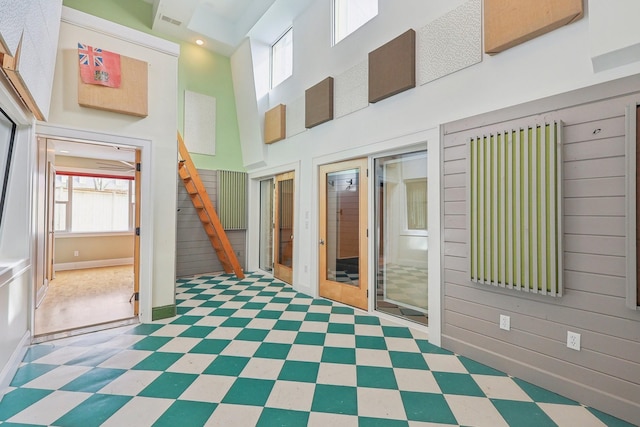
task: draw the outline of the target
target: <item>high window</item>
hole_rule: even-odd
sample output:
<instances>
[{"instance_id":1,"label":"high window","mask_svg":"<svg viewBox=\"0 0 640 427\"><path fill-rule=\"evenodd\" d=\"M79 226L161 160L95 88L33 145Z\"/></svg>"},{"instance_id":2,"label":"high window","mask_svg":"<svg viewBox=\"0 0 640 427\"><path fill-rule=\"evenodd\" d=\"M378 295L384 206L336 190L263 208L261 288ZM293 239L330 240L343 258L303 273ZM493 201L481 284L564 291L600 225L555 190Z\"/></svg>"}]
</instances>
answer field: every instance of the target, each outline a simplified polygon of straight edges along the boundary
<instances>
[{"instance_id":1,"label":"high window","mask_svg":"<svg viewBox=\"0 0 640 427\"><path fill-rule=\"evenodd\" d=\"M133 229L133 206L134 208L133 180L128 178L121 178L94 176L81 176L69 174L56 174L54 218L54 230L60 232L89 233L127 232Z\"/></svg>"},{"instance_id":2,"label":"high window","mask_svg":"<svg viewBox=\"0 0 640 427\"><path fill-rule=\"evenodd\" d=\"M334 15L333 19L334 27L334 44L336 44L369 21L378 14L378 0L334 0Z\"/></svg>"},{"instance_id":3,"label":"high window","mask_svg":"<svg viewBox=\"0 0 640 427\"><path fill-rule=\"evenodd\" d=\"M293 67L293 37L292 28L290 28L272 45L271 52L271 87L274 88L286 79L292 75Z\"/></svg>"}]
</instances>

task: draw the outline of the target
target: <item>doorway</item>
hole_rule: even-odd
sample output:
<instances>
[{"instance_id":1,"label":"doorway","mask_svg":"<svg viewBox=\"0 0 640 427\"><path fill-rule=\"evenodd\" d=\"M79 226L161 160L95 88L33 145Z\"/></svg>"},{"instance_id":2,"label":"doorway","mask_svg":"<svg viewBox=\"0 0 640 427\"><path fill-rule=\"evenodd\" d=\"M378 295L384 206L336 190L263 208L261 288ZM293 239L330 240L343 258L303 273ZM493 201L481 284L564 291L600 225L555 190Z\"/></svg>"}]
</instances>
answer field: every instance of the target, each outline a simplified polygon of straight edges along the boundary
<instances>
[{"instance_id":1,"label":"doorway","mask_svg":"<svg viewBox=\"0 0 640 427\"><path fill-rule=\"evenodd\" d=\"M37 268L45 274L36 274L36 289L44 289L36 304L34 332L37 341L71 335L89 328L93 330L109 326L114 322L118 324L136 322L139 311L139 260L140 256L139 233L141 182L140 169L141 150L133 147L38 137L39 153L44 154L38 160L38 174L44 177L38 196L38 211L45 211L37 216L42 219L43 239L39 238L37 244L44 246L44 251L37 251Z\"/></svg>"},{"instance_id":2,"label":"doorway","mask_svg":"<svg viewBox=\"0 0 640 427\"><path fill-rule=\"evenodd\" d=\"M293 242L294 236L293 232L294 228L294 171L276 175L275 179L274 200L275 212L274 216L275 224L273 236L274 246L274 277L289 284L293 284Z\"/></svg>"},{"instance_id":3,"label":"doorway","mask_svg":"<svg viewBox=\"0 0 640 427\"><path fill-rule=\"evenodd\" d=\"M368 160L364 158L320 166L319 219L319 288L321 296L368 311L368 282L367 278L368 262L368 196Z\"/></svg>"}]
</instances>

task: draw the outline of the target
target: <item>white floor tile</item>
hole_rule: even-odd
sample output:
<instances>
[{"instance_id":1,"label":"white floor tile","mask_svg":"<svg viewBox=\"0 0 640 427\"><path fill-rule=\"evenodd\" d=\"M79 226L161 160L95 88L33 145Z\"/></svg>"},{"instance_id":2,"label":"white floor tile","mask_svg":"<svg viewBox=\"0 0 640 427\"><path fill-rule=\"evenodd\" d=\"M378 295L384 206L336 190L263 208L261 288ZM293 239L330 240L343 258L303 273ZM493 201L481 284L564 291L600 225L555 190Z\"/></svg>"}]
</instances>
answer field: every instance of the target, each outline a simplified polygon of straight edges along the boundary
<instances>
[{"instance_id":1,"label":"white floor tile","mask_svg":"<svg viewBox=\"0 0 640 427\"><path fill-rule=\"evenodd\" d=\"M173 404L173 399L168 399L141 397L134 397L103 423L101 427L143 426L150 426Z\"/></svg>"},{"instance_id":2,"label":"white floor tile","mask_svg":"<svg viewBox=\"0 0 640 427\"><path fill-rule=\"evenodd\" d=\"M531 397L524 392L510 377L504 376L497 376L472 374L473 378L488 398L504 399L530 402L532 401Z\"/></svg>"},{"instance_id":3,"label":"white floor tile","mask_svg":"<svg viewBox=\"0 0 640 427\"><path fill-rule=\"evenodd\" d=\"M284 360L276 359L251 358L239 376L239 377L265 379L277 379L278 376L284 364Z\"/></svg>"},{"instance_id":4,"label":"white floor tile","mask_svg":"<svg viewBox=\"0 0 640 427\"><path fill-rule=\"evenodd\" d=\"M358 387L357 391L358 407L358 412L359 416L396 419L406 419L406 414L399 390L387 390L362 387Z\"/></svg>"},{"instance_id":5,"label":"white floor tile","mask_svg":"<svg viewBox=\"0 0 640 427\"><path fill-rule=\"evenodd\" d=\"M178 399L214 403L220 403L235 381L236 377L229 376L207 375L200 375L182 394Z\"/></svg>"},{"instance_id":6,"label":"white floor tile","mask_svg":"<svg viewBox=\"0 0 640 427\"><path fill-rule=\"evenodd\" d=\"M162 372L158 371L131 370L126 372L108 384L99 391L99 393L135 396L155 380Z\"/></svg>"},{"instance_id":7,"label":"white floor tile","mask_svg":"<svg viewBox=\"0 0 640 427\"><path fill-rule=\"evenodd\" d=\"M384 350L367 349L357 348L356 351L356 361L358 365L363 366L391 367L392 367L391 359L388 352Z\"/></svg>"},{"instance_id":8,"label":"white floor tile","mask_svg":"<svg viewBox=\"0 0 640 427\"><path fill-rule=\"evenodd\" d=\"M252 357L255 353L258 348L261 344L261 342L247 341L232 341L228 346L224 348L220 354L225 355L235 356Z\"/></svg>"},{"instance_id":9,"label":"white floor tile","mask_svg":"<svg viewBox=\"0 0 640 427\"><path fill-rule=\"evenodd\" d=\"M281 330L271 330L265 338L264 342L280 343L287 344L293 344L295 340L298 333L297 331Z\"/></svg>"},{"instance_id":10,"label":"white floor tile","mask_svg":"<svg viewBox=\"0 0 640 427\"><path fill-rule=\"evenodd\" d=\"M414 339L400 338L389 337L385 337L386 346L389 351L414 352L420 352L420 350Z\"/></svg>"},{"instance_id":11,"label":"white floor tile","mask_svg":"<svg viewBox=\"0 0 640 427\"><path fill-rule=\"evenodd\" d=\"M309 416L307 427L326 427L330 426L341 427L358 427L358 417L356 416L315 412L311 412Z\"/></svg>"},{"instance_id":12,"label":"white floor tile","mask_svg":"<svg viewBox=\"0 0 640 427\"><path fill-rule=\"evenodd\" d=\"M432 354L422 354L428 366L431 371L449 372L458 373L468 373L465 367L455 355Z\"/></svg>"},{"instance_id":13,"label":"white floor tile","mask_svg":"<svg viewBox=\"0 0 640 427\"><path fill-rule=\"evenodd\" d=\"M301 344L293 344L287 356L288 360L304 361L315 362L320 362L322 355L324 346L320 346Z\"/></svg>"},{"instance_id":14,"label":"white floor tile","mask_svg":"<svg viewBox=\"0 0 640 427\"><path fill-rule=\"evenodd\" d=\"M431 371L400 368L394 368L394 372L399 389L403 391L425 392L430 393L441 393L441 390Z\"/></svg>"},{"instance_id":15,"label":"white floor tile","mask_svg":"<svg viewBox=\"0 0 640 427\"><path fill-rule=\"evenodd\" d=\"M235 427L255 427L262 411L262 407L228 404L219 404L214 412L204 426L207 427L232 426Z\"/></svg>"},{"instance_id":16,"label":"white floor tile","mask_svg":"<svg viewBox=\"0 0 640 427\"><path fill-rule=\"evenodd\" d=\"M560 426L572 426L595 427L605 427L605 424L584 407L579 405L565 405L546 403L538 403L538 405L554 422Z\"/></svg>"},{"instance_id":17,"label":"white floor tile","mask_svg":"<svg viewBox=\"0 0 640 427\"><path fill-rule=\"evenodd\" d=\"M356 366L352 365L328 363L321 363L320 365L316 383L321 384L341 385L350 386L356 386L357 382L356 377Z\"/></svg>"},{"instance_id":18,"label":"white floor tile","mask_svg":"<svg viewBox=\"0 0 640 427\"><path fill-rule=\"evenodd\" d=\"M471 425L479 427L508 427L508 425L494 406L489 399L471 396L451 395L445 395L445 398L458 423L462 425ZM575 424L576 426L581 424Z\"/></svg>"},{"instance_id":19,"label":"white floor tile","mask_svg":"<svg viewBox=\"0 0 640 427\"><path fill-rule=\"evenodd\" d=\"M68 366L62 365L34 379L23 385L26 388L34 388L50 390L57 390L93 368L85 366Z\"/></svg>"},{"instance_id":20,"label":"white floor tile","mask_svg":"<svg viewBox=\"0 0 640 427\"><path fill-rule=\"evenodd\" d=\"M179 325L169 324L160 328L151 334L151 336L172 337L176 337L182 333L189 328L189 325Z\"/></svg>"},{"instance_id":21,"label":"white floor tile","mask_svg":"<svg viewBox=\"0 0 640 427\"><path fill-rule=\"evenodd\" d=\"M183 337L175 337L157 350L160 352L185 353L189 352L195 346L203 340L201 338Z\"/></svg>"},{"instance_id":22,"label":"white floor tile","mask_svg":"<svg viewBox=\"0 0 640 427\"><path fill-rule=\"evenodd\" d=\"M213 361L216 357L216 355L202 354L186 353L165 371L172 372L196 374L201 374Z\"/></svg>"},{"instance_id":23,"label":"white floor tile","mask_svg":"<svg viewBox=\"0 0 640 427\"><path fill-rule=\"evenodd\" d=\"M9 422L31 424L50 425L69 411L91 396L90 393L71 392L61 391L54 391L54 392L25 409L8 420Z\"/></svg>"},{"instance_id":24,"label":"white floor tile","mask_svg":"<svg viewBox=\"0 0 640 427\"><path fill-rule=\"evenodd\" d=\"M291 410L308 411L311 409L315 388L315 383L309 383L286 381L276 381L267 402L265 406L270 407Z\"/></svg>"},{"instance_id":25,"label":"white floor tile","mask_svg":"<svg viewBox=\"0 0 640 427\"><path fill-rule=\"evenodd\" d=\"M116 354L99 365L97 366L103 368L130 369L146 358L153 353L152 351L142 350L122 350Z\"/></svg>"}]
</instances>

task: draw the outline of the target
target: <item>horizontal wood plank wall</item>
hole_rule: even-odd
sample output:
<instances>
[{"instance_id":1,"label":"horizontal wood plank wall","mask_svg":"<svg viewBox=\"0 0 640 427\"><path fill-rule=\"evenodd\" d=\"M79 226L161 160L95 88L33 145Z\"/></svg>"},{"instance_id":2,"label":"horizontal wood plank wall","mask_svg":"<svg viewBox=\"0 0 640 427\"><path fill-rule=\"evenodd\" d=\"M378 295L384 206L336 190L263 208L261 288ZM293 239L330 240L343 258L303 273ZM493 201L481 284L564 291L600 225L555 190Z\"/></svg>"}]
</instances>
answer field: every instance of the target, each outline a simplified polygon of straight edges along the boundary
<instances>
[{"instance_id":1,"label":"horizontal wood plank wall","mask_svg":"<svg viewBox=\"0 0 640 427\"><path fill-rule=\"evenodd\" d=\"M177 277L193 276L199 274L224 271L199 219L191 201L181 181L178 179L177 210L176 263L176 273ZM242 230L228 230L227 236L234 250L238 253L238 260L241 266L245 266L245 258L246 232ZM198 173L212 202L216 208L217 192L217 171L198 169Z\"/></svg>"},{"instance_id":2,"label":"horizontal wood plank wall","mask_svg":"<svg viewBox=\"0 0 640 427\"><path fill-rule=\"evenodd\" d=\"M629 420L640 420L640 312L625 307L626 269L625 240L625 107L640 98L634 95L496 123L489 114L466 120L445 125L442 155L443 185L443 308L442 343L444 347L589 405ZM563 121L563 186L564 295L558 298L524 293L471 282L469 271L469 233L467 229L468 179L468 144L471 136L490 130L493 123L503 128L516 128L532 121ZM567 331L581 333L582 350L577 351L566 348ZM499 314L511 315L511 331L504 331L499 328Z\"/></svg>"}]
</instances>

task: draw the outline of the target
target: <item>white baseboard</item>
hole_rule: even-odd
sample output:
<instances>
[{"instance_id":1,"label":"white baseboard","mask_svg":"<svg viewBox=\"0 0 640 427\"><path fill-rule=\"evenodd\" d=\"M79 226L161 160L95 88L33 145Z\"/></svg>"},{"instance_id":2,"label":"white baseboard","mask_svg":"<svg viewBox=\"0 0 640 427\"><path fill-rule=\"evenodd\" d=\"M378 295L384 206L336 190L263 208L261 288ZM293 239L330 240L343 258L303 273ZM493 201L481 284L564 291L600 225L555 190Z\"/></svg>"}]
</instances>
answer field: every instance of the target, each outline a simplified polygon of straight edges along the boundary
<instances>
[{"instance_id":1,"label":"white baseboard","mask_svg":"<svg viewBox=\"0 0 640 427\"><path fill-rule=\"evenodd\" d=\"M85 261L66 263L58 263L54 265L55 271L73 270L80 269L103 267L126 265L133 264L134 259L133 257L129 258L111 259L101 260Z\"/></svg>"},{"instance_id":2,"label":"white baseboard","mask_svg":"<svg viewBox=\"0 0 640 427\"><path fill-rule=\"evenodd\" d=\"M31 331L27 330L20 341L18 345L14 350L10 358L0 372L0 402L15 375L26 353L31 337Z\"/></svg>"}]
</instances>

